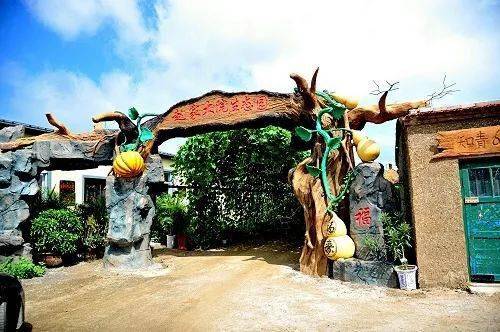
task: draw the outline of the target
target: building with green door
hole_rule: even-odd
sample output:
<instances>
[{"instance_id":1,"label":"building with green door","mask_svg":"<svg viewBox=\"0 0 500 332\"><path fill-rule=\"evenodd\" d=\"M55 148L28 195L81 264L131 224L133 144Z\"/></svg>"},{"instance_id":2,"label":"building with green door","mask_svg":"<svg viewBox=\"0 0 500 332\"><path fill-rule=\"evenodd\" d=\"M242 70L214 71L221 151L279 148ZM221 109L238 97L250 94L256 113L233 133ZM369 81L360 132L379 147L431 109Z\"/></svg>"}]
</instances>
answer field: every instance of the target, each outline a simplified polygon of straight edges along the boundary
<instances>
[{"instance_id":1,"label":"building with green door","mask_svg":"<svg viewBox=\"0 0 500 332\"><path fill-rule=\"evenodd\" d=\"M418 266L418 280L421 288L440 286L459 288L467 287L470 283L500 283L500 101L496 101L442 108L432 108L415 110L397 121L396 157L403 187L403 199L406 218L411 219L414 230L414 241L415 259Z\"/></svg>"}]
</instances>

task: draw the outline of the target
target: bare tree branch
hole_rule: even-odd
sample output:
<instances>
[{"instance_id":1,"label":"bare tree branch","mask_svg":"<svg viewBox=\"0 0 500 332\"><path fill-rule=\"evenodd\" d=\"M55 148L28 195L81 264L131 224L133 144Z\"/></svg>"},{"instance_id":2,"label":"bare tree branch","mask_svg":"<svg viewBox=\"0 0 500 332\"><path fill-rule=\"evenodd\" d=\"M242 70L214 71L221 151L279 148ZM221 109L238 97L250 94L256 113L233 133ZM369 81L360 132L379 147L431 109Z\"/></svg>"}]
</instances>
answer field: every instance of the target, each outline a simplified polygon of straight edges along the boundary
<instances>
[{"instance_id":1,"label":"bare tree branch","mask_svg":"<svg viewBox=\"0 0 500 332\"><path fill-rule=\"evenodd\" d=\"M442 88L439 92L434 92L428 95L428 99L426 99L426 102L431 103L432 101L444 98L447 95L460 91L461 90L455 89L450 89L456 85L456 83L446 84L446 79L447 75L445 73L443 79L442 84Z\"/></svg>"},{"instance_id":2,"label":"bare tree branch","mask_svg":"<svg viewBox=\"0 0 500 332\"><path fill-rule=\"evenodd\" d=\"M400 88L396 86L400 83L398 81L392 83L386 80L387 81L385 81L388 86L388 88L384 90L380 90L380 86L376 81L372 81L373 83L376 87L370 94L374 95L378 95L382 94L382 95L379 100L378 104L379 106L380 114L385 114L387 113L386 104L386 99L389 92L392 91L399 89Z\"/></svg>"},{"instance_id":3,"label":"bare tree branch","mask_svg":"<svg viewBox=\"0 0 500 332\"><path fill-rule=\"evenodd\" d=\"M388 86L388 89L382 90L381 91L380 86L376 81L372 81L376 88L369 93L373 95L378 95L392 91L398 90L399 88L400 87L396 87L399 83L399 81L395 82L392 83L386 80L387 81L385 81Z\"/></svg>"}]
</instances>

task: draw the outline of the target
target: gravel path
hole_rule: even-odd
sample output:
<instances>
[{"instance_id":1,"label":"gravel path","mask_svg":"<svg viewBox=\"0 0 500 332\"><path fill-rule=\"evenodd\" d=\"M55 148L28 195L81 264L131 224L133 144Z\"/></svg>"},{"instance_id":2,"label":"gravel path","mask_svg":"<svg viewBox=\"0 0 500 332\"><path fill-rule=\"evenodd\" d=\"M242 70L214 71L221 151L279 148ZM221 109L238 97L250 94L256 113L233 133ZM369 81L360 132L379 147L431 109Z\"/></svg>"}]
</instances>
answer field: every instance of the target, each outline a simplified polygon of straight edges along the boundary
<instances>
[{"instance_id":1,"label":"gravel path","mask_svg":"<svg viewBox=\"0 0 500 332\"><path fill-rule=\"evenodd\" d=\"M466 292L441 289L409 292L382 288L355 285L325 278L311 278L296 271L299 252L275 244L256 247L236 247L221 251L178 252L165 250L156 253L155 261L163 265L163 269L125 275L103 271L99 261L50 270L45 277L24 281L27 321L33 325L33 331L295 331L359 330L380 331L411 330L436 331L451 330L500 331L500 296L471 295Z\"/></svg>"}]
</instances>

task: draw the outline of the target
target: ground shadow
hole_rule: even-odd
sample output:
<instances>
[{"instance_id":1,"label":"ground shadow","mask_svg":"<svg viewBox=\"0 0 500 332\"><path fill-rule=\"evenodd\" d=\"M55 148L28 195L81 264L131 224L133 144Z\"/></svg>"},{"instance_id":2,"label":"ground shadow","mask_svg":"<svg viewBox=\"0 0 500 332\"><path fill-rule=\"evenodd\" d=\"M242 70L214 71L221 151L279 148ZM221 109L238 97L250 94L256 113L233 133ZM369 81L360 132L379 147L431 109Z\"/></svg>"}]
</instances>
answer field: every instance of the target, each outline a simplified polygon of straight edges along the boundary
<instances>
[{"instance_id":1,"label":"ground shadow","mask_svg":"<svg viewBox=\"0 0 500 332\"><path fill-rule=\"evenodd\" d=\"M258 260L267 262L268 264L288 266L295 270L299 270L300 247L299 246L280 241L273 241L271 242L256 242L240 244L206 250L197 249L188 251L184 250L161 248L153 249L153 257L164 255L169 255L177 257L193 257L236 256L250 256L242 261L247 261Z\"/></svg>"}]
</instances>

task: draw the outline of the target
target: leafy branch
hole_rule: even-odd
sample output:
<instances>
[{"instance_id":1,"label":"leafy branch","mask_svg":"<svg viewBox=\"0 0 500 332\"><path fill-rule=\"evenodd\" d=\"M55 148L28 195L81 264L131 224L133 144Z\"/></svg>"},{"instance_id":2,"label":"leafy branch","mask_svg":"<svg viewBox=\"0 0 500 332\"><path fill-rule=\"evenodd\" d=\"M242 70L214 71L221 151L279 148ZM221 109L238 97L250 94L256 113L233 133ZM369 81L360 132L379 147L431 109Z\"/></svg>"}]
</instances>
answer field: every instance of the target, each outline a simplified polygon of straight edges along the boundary
<instances>
[{"instance_id":1,"label":"leafy branch","mask_svg":"<svg viewBox=\"0 0 500 332\"><path fill-rule=\"evenodd\" d=\"M136 138L134 142L126 144L125 143L121 145L121 151L136 151L142 146L146 143L154 138L154 134L150 129L141 125L142 120L147 117L150 117L158 115L155 113L148 113L140 114L135 107L131 107L128 111L128 115L129 119L136 122L138 133Z\"/></svg>"}]
</instances>

